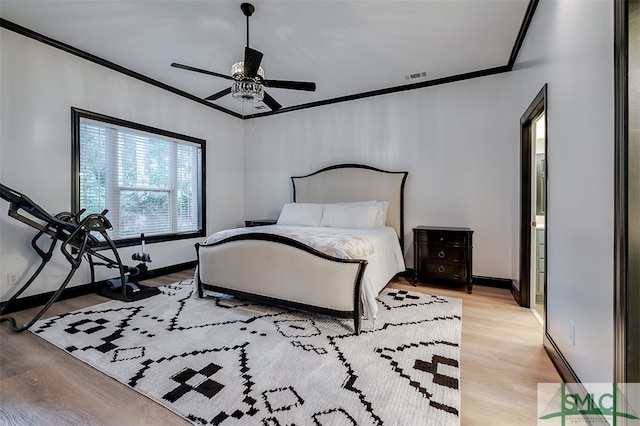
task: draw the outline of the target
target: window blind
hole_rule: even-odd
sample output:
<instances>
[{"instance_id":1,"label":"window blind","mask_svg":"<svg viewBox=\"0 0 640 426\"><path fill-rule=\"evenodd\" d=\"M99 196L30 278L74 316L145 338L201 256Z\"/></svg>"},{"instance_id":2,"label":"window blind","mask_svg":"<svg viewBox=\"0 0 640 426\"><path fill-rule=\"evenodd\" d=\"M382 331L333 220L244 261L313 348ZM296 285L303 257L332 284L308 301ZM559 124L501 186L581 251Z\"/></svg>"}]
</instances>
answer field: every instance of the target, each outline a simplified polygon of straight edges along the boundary
<instances>
[{"instance_id":1,"label":"window blind","mask_svg":"<svg viewBox=\"0 0 640 426\"><path fill-rule=\"evenodd\" d=\"M145 132L118 125L80 117L79 130L79 207L87 210L84 215L108 209L107 217L113 225L112 238L116 240L138 237L142 232L147 236L181 233L197 232L202 229L201 189L202 185L202 148L199 144Z\"/></svg>"}]
</instances>

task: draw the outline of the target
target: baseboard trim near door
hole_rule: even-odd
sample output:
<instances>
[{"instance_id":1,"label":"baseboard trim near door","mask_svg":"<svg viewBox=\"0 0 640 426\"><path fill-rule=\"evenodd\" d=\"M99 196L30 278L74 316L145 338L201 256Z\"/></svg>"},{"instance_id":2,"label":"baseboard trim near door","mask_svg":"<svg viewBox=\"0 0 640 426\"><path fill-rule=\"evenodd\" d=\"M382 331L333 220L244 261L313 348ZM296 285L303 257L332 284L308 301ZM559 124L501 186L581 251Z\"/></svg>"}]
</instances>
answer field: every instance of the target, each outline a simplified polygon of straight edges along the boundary
<instances>
[{"instance_id":1,"label":"baseboard trim near door","mask_svg":"<svg viewBox=\"0 0 640 426\"><path fill-rule=\"evenodd\" d=\"M549 356L556 369L565 383L580 383L579 378L549 334L545 331L543 338L543 345L545 350Z\"/></svg>"},{"instance_id":2,"label":"baseboard trim near door","mask_svg":"<svg viewBox=\"0 0 640 426\"><path fill-rule=\"evenodd\" d=\"M478 276L474 275L472 279L474 286L477 285L491 287L510 289L514 283L511 279L491 277L485 276ZM413 280L414 274L414 268L408 268L402 273L397 275L407 278L409 280Z\"/></svg>"},{"instance_id":3,"label":"baseboard trim near door","mask_svg":"<svg viewBox=\"0 0 640 426\"><path fill-rule=\"evenodd\" d=\"M513 283L511 279L491 277L481 276L475 276L475 274L472 278L474 285L477 285L500 288L509 289L512 287Z\"/></svg>"},{"instance_id":4,"label":"baseboard trim near door","mask_svg":"<svg viewBox=\"0 0 640 426\"><path fill-rule=\"evenodd\" d=\"M19 298L12 303L3 313L3 315L44 305L53 295L56 291L52 291L44 293ZM58 299L58 301L77 297L97 292L102 287L106 286L106 280L79 285L65 289ZM192 261L184 263L162 267L157 269L151 270L146 274L145 279L158 277L197 267L197 261ZM6 303L3 300L2 304Z\"/></svg>"},{"instance_id":5,"label":"baseboard trim near door","mask_svg":"<svg viewBox=\"0 0 640 426\"><path fill-rule=\"evenodd\" d=\"M512 296L518 305L522 306L521 301L521 297L522 297L520 289L516 287L516 282L512 281L512 283L510 287L510 291L512 295Z\"/></svg>"}]
</instances>

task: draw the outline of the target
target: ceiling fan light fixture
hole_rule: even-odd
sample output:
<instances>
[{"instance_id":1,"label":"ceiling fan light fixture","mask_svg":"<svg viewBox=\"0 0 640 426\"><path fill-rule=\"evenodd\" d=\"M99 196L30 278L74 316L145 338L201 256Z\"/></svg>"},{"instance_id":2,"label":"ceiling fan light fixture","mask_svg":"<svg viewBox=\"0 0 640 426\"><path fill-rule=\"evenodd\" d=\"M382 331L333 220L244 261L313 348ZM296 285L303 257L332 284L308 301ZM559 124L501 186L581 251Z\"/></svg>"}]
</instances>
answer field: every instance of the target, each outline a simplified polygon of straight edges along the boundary
<instances>
[{"instance_id":1,"label":"ceiling fan light fixture","mask_svg":"<svg viewBox=\"0 0 640 426\"><path fill-rule=\"evenodd\" d=\"M231 68L231 74L233 78L239 79L245 77L247 77L247 73L245 71L245 65L244 61L238 61L233 64ZM264 79L264 69L260 66L258 69L256 75L263 79Z\"/></svg>"},{"instance_id":2,"label":"ceiling fan light fixture","mask_svg":"<svg viewBox=\"0 0 640 426\"><path fill-rule=\"evenodd\" d=\"M236 81L232 84L231 90L231 94L233 98L242 102L261 102L264 98L264 91L262 85L250 78L247 78L242 80Z\"/></svg>"},{"instance_id":3,"label":"ceiling fan light fixture","mask_svg":"<svg viewBox=\"0 0 640 426\"><path fill-rule=\"evenodd\" d=\"M242 102L261 102L264 98L264 90L260 80L264 78L264 71L262 67L259 68L255 77L246 76L244 62L240 61L233 64L231 71L233 78L237 80L232 85L231 90L231 94L233 98Z\"/></svg>"}]
</instances>

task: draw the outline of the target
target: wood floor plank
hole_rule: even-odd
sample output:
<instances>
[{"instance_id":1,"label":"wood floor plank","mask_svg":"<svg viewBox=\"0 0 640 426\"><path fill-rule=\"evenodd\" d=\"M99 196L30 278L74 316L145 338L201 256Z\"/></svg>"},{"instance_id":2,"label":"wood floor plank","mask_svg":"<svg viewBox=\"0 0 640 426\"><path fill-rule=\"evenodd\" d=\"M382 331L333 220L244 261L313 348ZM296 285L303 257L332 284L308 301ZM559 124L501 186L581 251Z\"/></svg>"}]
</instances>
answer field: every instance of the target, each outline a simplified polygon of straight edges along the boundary
<instances>
[{"instance_id":1,"label":"wood floor plank","mask_svg":"<svg viewBox=\"0 0 640 426\"><path fill-rule=\"evenodd\" d=\"M560 378L542 347L542 327L531 311L519 307L506 289L476 286L470 296L464 289L420 284L417 288L403 277L390 283L390 287L459 298L463 300L461 359L461 425L519 426L536 425L537 382L560 382ZM19 425L91 424L114 425L188 425L187 421L158 404L92 368L29 332L17 334L11 332L5 323L0 328L0 424ZM109 300L97 294L57 302L42 318L51 317ZM145 285L164 285L193 277L193 269L145 281ZM32 309L12 314L20 321L27 321L38 309Z\"/></svg>"}]
</instances>

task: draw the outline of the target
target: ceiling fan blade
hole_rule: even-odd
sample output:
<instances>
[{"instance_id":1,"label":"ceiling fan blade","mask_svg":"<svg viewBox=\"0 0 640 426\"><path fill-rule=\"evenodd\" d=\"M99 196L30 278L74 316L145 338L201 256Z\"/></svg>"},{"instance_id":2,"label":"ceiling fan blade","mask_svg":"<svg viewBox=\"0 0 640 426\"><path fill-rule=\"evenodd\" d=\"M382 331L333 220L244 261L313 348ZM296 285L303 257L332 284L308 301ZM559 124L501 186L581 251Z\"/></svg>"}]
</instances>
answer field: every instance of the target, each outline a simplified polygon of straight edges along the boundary
<instances>
[{"instance_id":1,"label":"ceiling fan blade","mask_svg":"<svg viewBox=\"0 0 640 426\"><path fill-rule=\"evenodd\" d=\"M309 91L316 91L316 84L312 82L291 81L283 80L262 80L264 86L269 87L287 89Z\"/></svg>"},{"instance_id":2,"label":"ceiling fan blade","mask_svg":"<svg viewBox=\"0 0 640 426\"><path fill-rule=\"evenodd\" d=\"M264 92L264 96L263 101L271 110L276 111L282 108L282 106L272 97L266 92Z\"/></svg>"},{"instance_id":3,"label":"ceiling fan blade","mask_svg":"<svg viewBox=\"0 0 640 426\"><path fill-rule=\"evenodd\" d=\"M210 75L227 79L232 80L233 80L233 77L222 74L215 72L194 67L177 63L172 63L171 66L173 67L182 69L201 73Z\"/></svg>"},{"instance_id":4,"label":"ceiling fan blade","mask_svg":"<svg viewBox=\"0 0 640 426\"><path fill-rule=\"evenodd\" d=\"M245 49L244 65L246 74L251 77L256 76L262 60L263 54L260 52L247 46Z\"/></svg>"},{"instance_id":5,"label":"ceiling fan blade","mask_svg":"<svg viewBox=\"0 0 640 426\"><path fill-rule=\"evenodd\" d=\"M228 88L207 97L204 99L207 100L212 101L220 98L226 95L231 93L231 87Z\"/></svg>"}]
</instances>

